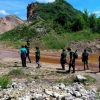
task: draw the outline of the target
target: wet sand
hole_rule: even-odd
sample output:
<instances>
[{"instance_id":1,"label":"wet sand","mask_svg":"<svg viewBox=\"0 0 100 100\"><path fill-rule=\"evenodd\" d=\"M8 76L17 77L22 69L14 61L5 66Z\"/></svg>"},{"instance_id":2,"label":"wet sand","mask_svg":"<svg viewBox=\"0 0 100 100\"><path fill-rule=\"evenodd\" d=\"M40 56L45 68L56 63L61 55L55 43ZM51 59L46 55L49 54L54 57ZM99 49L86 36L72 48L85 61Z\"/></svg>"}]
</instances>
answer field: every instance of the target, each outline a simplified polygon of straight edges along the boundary
<instances>
[{"instance_id":1,"label":"wet sand","mask_svg":"<svg viewBox=\"0 0 100 100\"><path fill-rule=\"evenodd\" d=\"M42 51L41 54L41 60L39 61L43 62L56 64L60 64L60 52L50 52ZM11 50L13 51L9 50L8 51L2 50L0 50L0 58L19 58L20 60L20 54L19 56L18 50ZM98 60L98 54L90 54L89 57L89 68L94 71L98 71L98 63L99 65ZM76 58L76 66L79 70L83 70L84 68L83 69L83 64L81 60L81 56L79 56L77 60ZM35 52L30 52L30 57L32 61L35 61ZM67 57L67 61L69 58L70 57Z\"/></svg>"}]
</instances>

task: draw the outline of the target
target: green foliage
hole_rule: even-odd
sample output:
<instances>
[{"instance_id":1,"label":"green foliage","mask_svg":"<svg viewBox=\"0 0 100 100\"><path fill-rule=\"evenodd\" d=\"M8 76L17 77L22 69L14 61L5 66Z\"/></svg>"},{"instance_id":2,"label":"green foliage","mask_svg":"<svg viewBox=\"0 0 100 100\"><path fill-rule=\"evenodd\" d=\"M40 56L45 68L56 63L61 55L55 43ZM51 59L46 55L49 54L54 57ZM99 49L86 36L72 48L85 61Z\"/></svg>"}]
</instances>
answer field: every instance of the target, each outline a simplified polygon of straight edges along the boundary
<instances>
[{"instance_id":1,"label":"green foliage","mask_svg":"<svg viewBox=\"0 0 100 100\"><path fill-rule=\"evenodd\" d=\"M23 73L22 69L17 69L19 68L16 69L12 69L9 73L9 75L22 75Z\"/></svg>"},{"instance_id":2,"label":"green foliage","mask_svg":"<svg viewBox=\"0 0 100 100\"><path fill-rule=\"evenodd\" d=\"M48 49L60 49L65 47L72 41L76 40L80 41L85 40L93 40L95 38L100 37L100 34L94 33L96 34L92 33L91 34L91 30L90 32L87 28L87 30L85 30L77 32L66 33L60 34L47 34L47 35L40 38L41 41L43 41Z\"/></svg>"},{"instance_id":3,"label":"green foliage","mask_svg":"<svg viewBox=\"0 0 100 100\"><path fill-rule=\"evenodd\" d=\"M75 76L71 76L64 79L61 79L57 80L57 83L63 83L68 86L71 85L73 85L75 78Z\"/></svg>"},{"instance_id":4,"label":"green foliage","mask_svg":"<svg viewBox=\"0 0 100 100\"><path fill-rule=\"evenodd\" d=\"M100 91L96 93L96 99L99 100L100 100Z\"/></svg>"},{"instance_id":5,"label":"green foliage","mask_svg":"<svg viewBox=\"0 0 100 100\"><path fill-rule=\"evenodd\" d=\"M34 28L31 28L27 26L22 25L24 26L19 26L14 29L7 32L1 35L0 36L0 40L9 40L14 41L18 40L25 39L28 37L31 38L33 35L33 38L36 34L35 35L36 32Z\"/></svg>"},{"instance_id":6,"label":"green foliage","mask_svg":"<svg viewBox=\"0 0 100 100\"><path fill-rule=\"evenodd\" d=\"M39 79L39 78L38 74L36 77L35 75L35 79Z\"/></svg>"},{"instance_id":7,"label":"green foliage","mask_svg":"<svg viewBox=\"0 0 100 100\"><path fill-rule=\"evenodd\" d=\"M36 24L42 20L36 19L34 20L33 20L29 26L35 25Z\"/></svg>"},{"instance_id":8,"label":"green foliage","mask_svg":"<svg viewBox=\"0 0 100 100\"><path fill-rule=\"evenodd\" d=\"M78 19L77 17L76 22L75 20L72 26L72 30L75 31L79 31L84 29L85 27L85 22L82 16L83 15L78 15Z\"/></svg>"},{"instance_id":9,"label":"green foliage","mask_svg":"<svg viewBox=\"0 0 100 100\"><path fill-rule=\"evenodd\" d=\"M86 78L86 82L85 80L84 84L89 83L90 84L91 83L95 83L96 81L97 80L89 75L84 75Z\"/></svg>"},{"instance_id":10,"label":"green foliage","mask_svg":"<svg viewBox=\"0 0 100 100\"><path fill-rule=\"evenodd\" d=\"M11 83L9 78L7 78L9 77L5 75L5 76L0 77L0 85L3 89L8 87L6 86Z\"/></svg>"},{"instance_id":11,"label":"green foliage","mask_svg":"<svg viewBox=\"0 0 100 100\"><path fill-rule=\"evenodd\" d=\"M89 17L87 9L84 9L84 11L83 16L82 14L85 24L86 28L89 27L90 27L89 18Z\"/></svg>"},{"instance_id":12,"label":"green foliage","mask_svg":"<svg viewBox=\"0 0 100 100\"><path fill-rule=\"evenodd\" d=\"M43 18L45 20L54 19L58 19L58 15L60 15L59 12L63 12L65 17L65 14L67 18L70 19L71 22L74 18L75 20L75 18L78 13L82 13L81 12L75 9L68 3L64 0L56 0L55 2L51 3L44 4L40 3L36 10L36 12L38 12L42 19ZM65 20L64 18L63 20Z\"/></svg>"},{"instance_id":13,"label":"green foliage","mask_svg":"<svg viewBox=\"0 0 100 100\"><path fill-rule=\"evenodd\" d=\"M23 25L16 27L16 28L5 33L0 35L0 40L6 40L8 43L8 45L13 46L11 45L18 47L24 43L25 44L27 38L29 38L31 40L36 40L33 38L38 38L38 41L34 41L35 46L38 45L42 47L43 47L42 44L46 45L44 47L52 49L60 49L67 46L68 43L74 40L91 40L100 36L100 34L96 34L99 33L100 33L100 18L96 18L96 14L92 14L89 16L88 12L85 8L84 13L83 13L75 9L68 3L64 0L56 0L55 2L51 3L39 3L35 2L39 5L38 6L35 10L35 12L41 17L31 21L31 23L27 23ZM37 30L40 28L46 31L43 32Z\"/></svg>"}]
</instances>

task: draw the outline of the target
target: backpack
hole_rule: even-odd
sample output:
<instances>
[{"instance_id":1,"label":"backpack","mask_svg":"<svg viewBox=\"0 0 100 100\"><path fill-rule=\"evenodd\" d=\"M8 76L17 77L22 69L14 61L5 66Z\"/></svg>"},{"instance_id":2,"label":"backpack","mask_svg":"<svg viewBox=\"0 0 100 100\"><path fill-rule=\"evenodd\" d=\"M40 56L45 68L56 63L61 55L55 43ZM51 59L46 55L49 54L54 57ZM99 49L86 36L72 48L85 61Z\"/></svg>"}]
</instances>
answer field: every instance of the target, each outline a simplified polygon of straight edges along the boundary
<instances>
[{"instance_id":1,"label":"backpack","mask_svg":"<svg viewBox=\"0 0 100 100\"><path fill-rule=\"evenodd\" d=\"M74 58L77 59L78 57L78 55L75 51L74 56Z\"/></svg>"},{"instance_id":2,"label":"backpack","mask_svg":"<svg viewBox=\"0 0 100 100\"><path fill-rule=\"evenodd\" d=\"M84 53L83 56L84 58L88 58L88 53Z\"/></svg>"}]
</instances>

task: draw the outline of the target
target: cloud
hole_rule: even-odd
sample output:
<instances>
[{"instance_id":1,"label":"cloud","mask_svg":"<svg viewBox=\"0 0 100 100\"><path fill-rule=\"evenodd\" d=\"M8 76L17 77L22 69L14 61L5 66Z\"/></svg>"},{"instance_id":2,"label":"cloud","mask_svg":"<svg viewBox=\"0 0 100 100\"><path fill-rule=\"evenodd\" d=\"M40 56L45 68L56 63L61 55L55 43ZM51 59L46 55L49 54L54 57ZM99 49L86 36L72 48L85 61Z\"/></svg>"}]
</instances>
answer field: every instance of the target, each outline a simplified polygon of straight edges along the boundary
<instances>
[{"instance_id":1,"label":"cloud","mask_svg":"<svg viewBox=\"0 0 100 100\"><path fill-rule=\"evenodd\" d=\"M99 14L100 14L100 11L96 11L92 13Z\"/></svg>"},{"instance_id":2,"label":"cloud","mask_svg":"<svg viewBox=\"0 0 100 100\"><path fill-rule=\"evenodd\" d=\"M0 14L5 15L9 15L9 13L8 13L4 10L0 10Z\"/></svg>"},{"instance_id":3,"label":"cloud","mask_svg":"<svg viewBox=\"0 0 100 100\"><path fill-rule=\"evenodd\" d=\"M54 2L56 0L36 0L39 2Z\"/></svg>"}]
</instances>

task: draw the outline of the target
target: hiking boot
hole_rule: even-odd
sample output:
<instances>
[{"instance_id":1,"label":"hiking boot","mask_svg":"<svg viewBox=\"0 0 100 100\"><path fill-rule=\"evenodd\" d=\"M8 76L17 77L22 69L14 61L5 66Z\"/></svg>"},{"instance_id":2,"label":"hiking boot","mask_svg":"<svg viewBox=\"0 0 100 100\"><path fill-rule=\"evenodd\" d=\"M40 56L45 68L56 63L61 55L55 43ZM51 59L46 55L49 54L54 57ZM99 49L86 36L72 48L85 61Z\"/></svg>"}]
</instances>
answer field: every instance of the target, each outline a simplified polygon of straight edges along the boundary
<instances>
[{"instance_id":1,"label":"hiking boot","mask_svg":"<svg viewBox=\"0 0 100 100\"><path fill-rule=\"evenodd\" d=\"M67 70L69 71L65 71L68 73L70 73L70 70Z\"/></svg>"},{"instance_id":2,"label":"hiking boot","mask_svg":"<svg viewBox=\"0 0 100 100\"><path fill-rule=\"evenodd\" d=\"M86 69L89 70L89 68Z\"/></svg>"}]
</instances>

